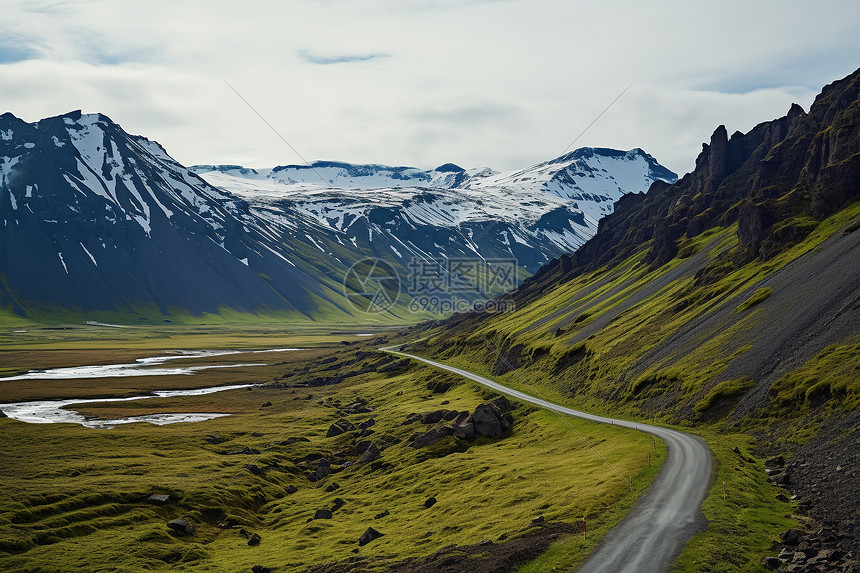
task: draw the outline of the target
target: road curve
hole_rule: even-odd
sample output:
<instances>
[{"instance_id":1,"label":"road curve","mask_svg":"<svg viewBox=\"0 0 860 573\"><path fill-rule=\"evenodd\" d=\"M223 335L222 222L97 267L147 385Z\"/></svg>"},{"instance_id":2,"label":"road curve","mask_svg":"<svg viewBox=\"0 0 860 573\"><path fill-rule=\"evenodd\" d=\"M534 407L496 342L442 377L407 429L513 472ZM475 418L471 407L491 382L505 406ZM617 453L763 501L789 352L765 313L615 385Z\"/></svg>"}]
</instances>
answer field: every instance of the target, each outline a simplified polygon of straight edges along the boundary
<instances>
[{"instance_id":1,"label":"road curve","mask_svg":"<svg viewBox=\"0 0 860 573\"><path fill-rule=\"evenodd\" d=\"M698 437L674 430L594 415L564 407L521 392L465 370L414 355L393 350L395 346L379 349L412 359L462 376L513 398L560 413L592 421L635 429L655 435L667 444L668 454L659 474L648 491L621 523L610 532L584 564L578 569L579 573L658 573L666 571L671 563L691 537L705 528L705 520L699 509L710 487L712 476L712 453L706 444Z\"/></svg>"}]
</instances>

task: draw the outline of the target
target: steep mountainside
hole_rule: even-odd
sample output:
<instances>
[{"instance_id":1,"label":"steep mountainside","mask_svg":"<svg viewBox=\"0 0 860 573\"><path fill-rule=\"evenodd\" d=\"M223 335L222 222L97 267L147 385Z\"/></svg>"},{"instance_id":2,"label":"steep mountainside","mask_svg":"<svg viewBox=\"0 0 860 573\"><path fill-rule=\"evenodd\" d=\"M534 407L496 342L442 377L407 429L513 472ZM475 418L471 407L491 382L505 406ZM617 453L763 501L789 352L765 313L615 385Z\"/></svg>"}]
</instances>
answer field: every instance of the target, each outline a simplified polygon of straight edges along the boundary
<instances>
[{"instance_id":1,"label":"steep mountainside","mask_svg":"<svg viewBox=\"0 0 860 573\"><path fill-rule=\"evenodd\" d=\"M614 213L601 220L597 234L578 251L555 260L503 298L517 310L506 314L466 314L434 326L424 350L442 358L471 361L515 385L543 379L546 391L581 406L618 412L641 418L718 428L722 432L744 432L757 436L761 453L783 453L789 458L785 468L773 466L772 480L799 495L801 508L824 524L823 542L860 556L860 458L856 446L860 436L860 77L859 71L826 87L807 113L795 104L784 118L760 124L748 133L731 136L720 126L698 157L695 170L673 185L656 182L646 194L626 195L616 203ZM834 564L829 571L851 570L852 565Z\"/></svg>"},{"instance_id":2,"label":"steep mountainside","mask_svg":"<svg viewBox=\"0 0 860 573\"><path fill-rule=\"evenodd\" d=\"M105 116L73 113L29 124L7 113L0 117L0 215L3 227L0 254L0 305L23 314L68 309L166 314L176 310L194 313L219 311L222 306L241 311L279 311L305 315L347 307L335 281L292 262L291 258L302 258L296 248L284 248L281 229L257 222L246 203L209 185L170 158L158 144L141 137L129 135Z\"/></svg>"},{"instance_id":3,"label":"steep mountainside","mask_svg":"<svg viewBox=\"0 0 860 573\"><path fill-rule=\"evenodd\" d=\"M466 170L449 163L427 172L412 168L319 161L303 166L292 165L259 170L236 166L195 166L190 168L212 184L245 199L260 215L302 221L328 229L340 235L365 252L380 253L375 241L384 236L391 245L387 254L405 264L410 257L437 259L455 257L514 258L529 274L561 253L574 251L593 235L599 219L612 211L613 202L625 194L643 192L656 180L674 182L678 177L640 149L623 152L609 149L582 148L553 160L517 172L499 173L486 168Z\"/></svg>"}]
</instances>

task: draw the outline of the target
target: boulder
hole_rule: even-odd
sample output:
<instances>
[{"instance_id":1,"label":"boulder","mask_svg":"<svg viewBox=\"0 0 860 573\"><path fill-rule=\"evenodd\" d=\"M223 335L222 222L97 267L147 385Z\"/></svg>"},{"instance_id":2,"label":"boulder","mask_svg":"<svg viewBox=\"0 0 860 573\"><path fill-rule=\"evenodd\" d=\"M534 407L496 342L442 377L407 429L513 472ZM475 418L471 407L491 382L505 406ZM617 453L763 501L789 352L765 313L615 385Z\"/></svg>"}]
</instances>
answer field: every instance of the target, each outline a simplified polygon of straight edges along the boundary
<instances>
[{"instance_id":1,"label":"boulder","mask_svg":"<svg viewBox=\"0 0 860 573\"><path fill-rule=\"evenodd\" d=\"M359 398L350 404L344 407L344 412L348 414L352 414L369 413L373 411L373 408L367 405L367 402L363 399Z\"/></svg>"},{"instance_id":2,"label":"boulder","mask_svg":"<svg viewBox=\"0 0 860 573\"><path fill-rule=\"evenodd\" d=\"M271 401L266 401L265 403L261 404L260 408L264 408L272 406L272 405Z\"/></svg>"},{"instance_id":3,"label":"boulder","mask_svg":"<svg viewBox=\"0 0 860 573\"><path fill-rule=\"evenodd\" d=\"M332 511L328 509L318 509L315 513L313 519L332 519L333 515Z\"/></svg>"},{"instance_id":4,"label":"boulder","mask_svg":"<svg viewBox=\"0 0 860 573\"><path fill-rule=\"evenodd\" d=\"M801 540L806 534L804 531L797 529L790 529L780 534L780 539L783 544L790 546L798 546Z\"/></svg>"},{"instance_id":5,"label":"boulder","mask_svg":"<svg viewBox=\"0 0 860 573\"><path fill-rule=\"evenodd\" d=\"M323 458L319 460L317 469L316 474L316 480L320 480L330 475L331 471L331 463L327 458Z\"/></svg>"},{"instance_id":6,"label":"boulder","mask_svg":"<svg viewBox=\"0 0 860 573\"><path fill-rule=\"evenodd\" d=\"M261 477L265 475L265 470L255 464L246 464L244 467L252 474L257 476L261 476Z\"/></svg>"},{"instance_id":7,"label":"boulder","mask_svg":"<svg viewBox=\"0 0 860 573\"><path fill-rule=\"evenodd\" d=\"M358 425L359 429L363 429L361 430L367 429L371 427L376 424L376 422L375 418L369 418Z\"/></svg>"},{"instance_id":8,"label":"boulder","mask_svg":"<svg viewBox=\"0 0 860 573\"><path fill-rule=\"evenodd\" d=\"M267 567L259 565L256 565L251 568L252 573L271 573L271 569Z\"/></svg>"},{"instance_id":9,"label":"boulder","mask_svg":"<svg viewBox=\"0 0 860 573\"><path fill-rule=\"evenodd\" d=\"M342 418L331 425L327 433L326 437L332 437L343 434L350 431L354 431L356 429L354 425L347 420Z\"/></svg>"},{"instance_id":10,"label":"boulder","mask_svg":"<svg viewBox=\"0 0 860 573\"><path fill-rule=\"evenodd\" d=\"M256 533L253 533L248 539L247 545L251 546L255 546L259 545L261 541L261 537Z\"/></svg>"},{"instance_id":11,"label":"boulder","mask_svg":"<svg viewBox=\"0 0 860 573\"><path fill-rule=\"evenodd\" d=\"M363 454L358 463L364 464L377 460L381 457L381 453L375 444L370 444Z\"/></svg>"},{"instance_id":12,"label":"boulder","mask_svg":"<svg viewBox=\"0 0 860 573\"><path fill-rule=\"evenodd\" d=\"M385 511L379 513L374 516L374 519L380 519L388 516L391 513L387 510L383 510Z\"/></svg>"},{"instance_id":13,"label":"boulder","mask_svg":"<svg viewBox=\"0 0 860 573\"><path fill-rule=\"evenodd\" d=\"M285 492L288 494L292 494L297 493L298 489L295 485L291 484L285 488Z\"/></svg>"},{"instance_id":14,"label":"boulder","mask_svg":"<svg viewBox=\"0 0 860 573\"><path fill-rule=\"evenodd\" d=\"M151 494L146 500L146 502L155 505L167 505L170 501L170 495L166 494Z\"/></svg>"},{"instance_id":15,"label":"boulder","mask_svg":"<svg viewBox=\"0 0 860 573\"><path fill-rule=\"evenodd\" d=\"M332 482L332 483L326 486L325 491L329 493L335 491L340 488L340 485L336 482Z\"/></svg>"},{"instance_id":16,"label":"boulder","mask_svg":"<svg viewBox=\"0 0 860 573\"><path fill-rule=\"evenodd\" d=\"M454 435L461 439L471 441L480 436L492 438L499 438L513 425L512 406L506 397L501 396L491 401L479 405L471 415L464 413L459 413L453 419Z\"/></svg>"},{"instance_id":17,"label":"boulder","mask_svg":"<svg viewBox=\"0 0 860 573\"><path fill-rule=\"evenodd\" d=\"M446 419L452 419L458 415L456 411L441 409L426 413L421 416L421 422L424 424L434 424Z\"/></svg>"},{"instance_id":18,"label":"boulder","mask_svg":"<svg viewBox=\"0 0 860 573\"><path fill-rule=\"evenodd\" d=\"M429 446L438 442L448 436L454 434L455 428L451 426L440 426L422 434L415 436L412 443L412 448L421 448Z\"/></svg>"},{"instance_id":19,"label":"boulder","mask_svg":"<svg viewBox=\"0 0 860 573\"><path fill-rule=\"evenodd\" d=\"M775 557L763 557L760 562L761 566L767 569L774 571L778 570L782 566L782 561Z\"/></svg>"},{"instance_id":20,"label":"boulder","mask_svg":"<svg viewBox=\"0 0 860 573\"><path fill-rule=\"evenodd\" d=\"M332 503L332 512L336 511L343 507L347 503L341 498L335 498Z\"/></svg>"},{"instance_id":21,"label":"boulder","mask_svg":"<svg viewBox=\"0 0 860 573\"><path fill-rule=\"evenodd\" d=\"M492 438L497 438L501 436L505 429L497 411L488 404L479 404L476 408L471 417L476 433L481 436Z\"/></svg>"},{"instance_id":22,"label":"boulder","mask_svg":"<svg viewBox=\"0 0 860 573\"><path fill-rule=\"evenodd\" d=\"M363 440L356 443L355 446L356 451L360 454L363 454L372 443L370 440Z\"/></svg>"},{"instance_id":23,"label":"boulder","mask_svg":"<svg viewBox=\"0 0 860 573\"><path fill-rule=\"evenodd\" d=\"M467 416L462 422L454 426L454 436L462 440L472 441L478 437L473 420L472 420L471 416Z\"/></svg>"},{"instance_id":24,"label":"boulder","mask_svg":"<svg viewBox=\"0 0 860 573\"><path fill-rule=\"evenodd\" d=\"M361 535L358 541L358 546L364 546L376 539L384 535L371 527L368 527L366 531Z\"/></svg>"},{"instance_id":25,"label":"boulder","mask_svg":"<svg viewBox=\"0 0 860 573\"><path fill-rule=\"evenodd\" d=\"M424 507L429 509L437 503L437 499L434 497L429 497L424 503Z\"/></svg>"},{"instance_id":26,"label":"boulder","mask_svg":"<svg viewBox=\"0 0 860 573\"><path fill-rule=\"evenodd\" d=\"M167 526L178 535L183 536L188 535L192 535L195 533L195 529L193 525L189 524L185 519L179 518L167 522Z\"/></svg>"}]
</instances>

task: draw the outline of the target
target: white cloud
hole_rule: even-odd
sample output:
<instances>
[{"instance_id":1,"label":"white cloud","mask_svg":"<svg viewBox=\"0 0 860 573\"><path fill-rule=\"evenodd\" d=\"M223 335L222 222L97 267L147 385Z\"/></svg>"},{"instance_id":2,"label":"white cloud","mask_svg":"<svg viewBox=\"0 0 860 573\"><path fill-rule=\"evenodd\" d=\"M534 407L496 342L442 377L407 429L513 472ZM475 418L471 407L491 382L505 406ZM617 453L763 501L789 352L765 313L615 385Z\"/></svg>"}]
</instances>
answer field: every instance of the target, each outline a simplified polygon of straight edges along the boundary
<instances>
[{"instance_id":1,"label":"white cloud","mask_svg":"<svg viewBox=\"0 0 860 573\"><path fill-rule=\"evenodd\" d=\"M432 166L451 161L469 167L517 168L558 155L632 79L639 80L576 144L624 148L641 147L678 172L689 171L702 143L719 123L743 132L758 123L784 114L793 100L807 107L822 85L854 70L860 41L860 14L853 0L825 0L812 7L803 2L723 2L718 4L686 1L589 3L566 0L493 1L481 0L276 1L272 0L186 2L85 0L51 1L6 1L0 31L0 102L5 109L30 121L79 108L106 113L128 130L158 140L183 163L237 163L260 167L299 161L220 79L227 79L304 157Z\"/></svg>"}]
</instances>

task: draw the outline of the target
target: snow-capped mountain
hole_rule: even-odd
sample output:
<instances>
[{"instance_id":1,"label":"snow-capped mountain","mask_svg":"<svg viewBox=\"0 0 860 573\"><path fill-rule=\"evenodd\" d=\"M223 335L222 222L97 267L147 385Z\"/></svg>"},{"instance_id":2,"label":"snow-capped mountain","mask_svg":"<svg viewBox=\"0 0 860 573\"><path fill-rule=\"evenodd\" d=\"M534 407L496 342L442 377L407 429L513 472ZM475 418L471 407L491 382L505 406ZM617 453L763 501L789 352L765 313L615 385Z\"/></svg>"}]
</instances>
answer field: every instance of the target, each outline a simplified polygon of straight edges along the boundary
<instances>
[{"instance_id":1,"label":"snow-capped mountain","mask_svg":"<svg viewBox=\"0 0 860 573\"><path fill-rule=\"evenodd\" d=\"M522 278L553 257L576 248L593 233L598 218L624 193L644 191L655 179L676 179L644 152L585 149L516 173L500 173L487 169L465 170L450 163L426 172L416 168L324 162L259 170L235 166L198 166L189 170L171 158L160 145L141 136L129 135L104 115L75 112L29 124L8 113L0 117L0 308L23 314L65 312L134 314L147 318L178 313L217 313L225 308L248 312L286 312L306 317L357 314L350 285L343 285L352 265L367 257L386 260L405 286L415 261L475 260L489 269L497 259L516 260ZM494 294L477 287L461 296L472 300ZM390 311L405 320L408 296Z\"/></svg>"},{"instance_id":2,"label":"snow-capped mountain","mask_svg":"<svg viewBox=\"0 0 860 573\"><path fill-rule=\"evenodd\" d=\"M596 148L582 148L559 158L518 171L502 173L487 168L466 170L450 163L426 172L415 168L319 161L303 166L292 165L265 169L250 169L238 166L195 166L191 169L213 185L246 199L254 212L272 218L298 219L327 228L345 237L356 246L365 249L380 235L397 238L391 251L401 260L411 256L447 257L454 256L514 257L530 274L559 254L575 250L595 233L600 218L612 211L613 202L628 192L644 192L656 180L674 182L678 177L640 149L625 151Z\"/></svg>"},{"instance_id":3,"label":"snow-capped mountain","mask_svg":"<svg viewBox=\"0 0 860 573\"><path fill-rule=\"evenodd\" d=\"M222 306L244 311L271 309L311 314L322 304L342 308L345 302L335 281L303 270L290 259L299 257L295 249L275 249L280 239L277 232L256 221L243 200L214 188L173 160L160 145L142 137L129 135L106 117L75 112L29 124L7 113L0 117L0 277L0 305L22 313L34 308L50 311L56 308L170 313L175 309L194 313L217 312Z\"/></svg>"}]
</instances>

